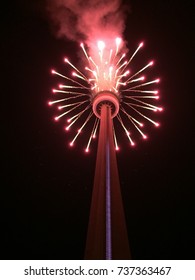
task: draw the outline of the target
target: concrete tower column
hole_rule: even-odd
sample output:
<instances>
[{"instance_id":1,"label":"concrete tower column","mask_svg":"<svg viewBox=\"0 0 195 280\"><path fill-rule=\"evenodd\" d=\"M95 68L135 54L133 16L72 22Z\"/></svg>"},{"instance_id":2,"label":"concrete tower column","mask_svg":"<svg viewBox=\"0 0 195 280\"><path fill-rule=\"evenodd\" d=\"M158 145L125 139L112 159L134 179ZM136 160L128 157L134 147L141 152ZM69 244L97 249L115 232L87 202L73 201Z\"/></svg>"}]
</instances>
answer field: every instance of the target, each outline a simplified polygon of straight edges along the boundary
<instances>
[{"instance_id":1,"label":"concrete tower column","mask_svg":"<svg viewBox=\"0 0 195 280\"><path fill-rule=\"evenodd\" d=\"M120 184L119 179L113 135L112 112L112 105L108 102L101 102L100 113L100 128L98 146L94 182L91 206L88 229L85 255L85 259L100 259L131 259L130 254L127 231L120 188Z\"/></svg>"}]
</instances>

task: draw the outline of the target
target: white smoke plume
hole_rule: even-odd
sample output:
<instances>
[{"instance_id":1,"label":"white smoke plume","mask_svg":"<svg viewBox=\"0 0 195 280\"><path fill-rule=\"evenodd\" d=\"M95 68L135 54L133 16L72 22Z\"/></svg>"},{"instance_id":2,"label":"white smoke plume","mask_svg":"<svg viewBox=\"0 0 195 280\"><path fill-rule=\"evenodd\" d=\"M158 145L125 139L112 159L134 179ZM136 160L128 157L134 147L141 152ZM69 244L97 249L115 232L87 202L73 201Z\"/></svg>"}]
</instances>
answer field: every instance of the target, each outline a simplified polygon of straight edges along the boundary
<instances>
[{"instance_id":1,"label":"white smoke plume","mask_svg":"<svg viewBox=\"0 0 195 280\"><path fill-rule=\"evenodd\" d=\"M122 6L121 0L47 0L48 5L47 6L48 11L56 30L57 36L61 37L65 37L71 40L79 42L82 40L89 46L91 43L100 39L106 40L121 37L124 30L125 25L124 25L127 8L123 4Z\"/></svg>"}]
</instances>

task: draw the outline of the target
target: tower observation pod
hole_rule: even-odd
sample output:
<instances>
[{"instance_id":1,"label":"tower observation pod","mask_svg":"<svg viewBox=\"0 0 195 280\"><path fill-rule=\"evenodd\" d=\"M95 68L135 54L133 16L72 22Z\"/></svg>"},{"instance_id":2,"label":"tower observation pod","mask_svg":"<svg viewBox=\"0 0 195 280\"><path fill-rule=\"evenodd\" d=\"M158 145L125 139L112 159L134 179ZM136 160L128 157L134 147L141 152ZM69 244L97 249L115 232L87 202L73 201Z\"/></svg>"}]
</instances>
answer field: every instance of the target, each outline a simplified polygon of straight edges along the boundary
<instances>
[{"instance_id":1,"label":"tower observation pod","mask_svg":"<svg viewBox=\"0 0 195 280\"><path fill-rule=\"evenodd\" d=\"M114 142L113 127L113 118L118 114L119 108L119 96L110 91L101 91L95 95L92 101L93 111L96 116L100 119L100 128L95 173L93 190L89 221L85 254L85 259L93 260L97 259L101 260L105 259L109 260L114 259L131 259L130 253L124 212L121 194Z\"/></svg>"}]
</instances>

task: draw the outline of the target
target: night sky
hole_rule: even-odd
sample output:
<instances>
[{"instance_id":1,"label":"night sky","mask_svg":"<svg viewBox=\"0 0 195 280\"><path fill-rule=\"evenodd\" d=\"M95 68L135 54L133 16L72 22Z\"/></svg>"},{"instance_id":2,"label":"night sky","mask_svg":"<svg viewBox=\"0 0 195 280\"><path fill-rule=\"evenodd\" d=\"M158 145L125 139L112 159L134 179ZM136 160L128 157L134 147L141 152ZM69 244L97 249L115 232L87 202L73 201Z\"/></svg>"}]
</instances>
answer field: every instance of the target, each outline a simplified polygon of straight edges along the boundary
<instances>
[{"instance_id":1,"label":"night sky","mask_svg":"<svg viewBox=\"0 0 195 280\"><path fill-rule=\"evenodd\" d=\"M87 139L84 134L73 149L67 145L71 138L63 129L63 122L53 122L54 111L46 105L51 96L51 88L56 85L56 80L50 73L50 68L63 69L63 56L76 57L79 49L78 43L56 38L51 30L51 25L44 9L44 1L32 0L19 0L1 9L2 28L1 33L1 114L2 118L1 131L1 157L2 161L1 174L1 247L0 254L2 259L83 259L86 237L96 157L97 140L89 156L82 152ZM132 50L144 39L145 44L143 51L146 61L154 58L156 63L153 70L157 77L161 77L160 90L160 103L166 109L158 115L161 126L150 130L148 141L138 140L135 149L130 147L127 139L121 139L121 150L117 155L120 178L130 244L133 259L195 259L194 204L194 114L194 84L192 80L194 70L193 61L194 41L192 6L189 1L136 1L130 1L131 11L128 15L124 36ZM139 53L139 64L142 58Z\"/></svg>"}]
</instances>

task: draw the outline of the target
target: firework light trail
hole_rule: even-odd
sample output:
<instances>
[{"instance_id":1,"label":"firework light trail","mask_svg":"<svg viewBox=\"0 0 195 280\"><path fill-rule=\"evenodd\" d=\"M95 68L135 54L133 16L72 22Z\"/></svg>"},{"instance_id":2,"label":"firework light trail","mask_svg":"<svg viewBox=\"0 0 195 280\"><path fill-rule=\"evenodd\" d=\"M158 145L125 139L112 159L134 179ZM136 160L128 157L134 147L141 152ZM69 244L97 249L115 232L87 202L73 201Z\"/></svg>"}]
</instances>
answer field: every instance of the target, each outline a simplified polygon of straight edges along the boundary
<instances>
[{"instance_id":1,"label":"firework light trail","mask_svg":"<svg viewBox=\"0 0 195 280\"><path fill-rule=\"evenodd\" d=\"M50 71L53 75L59 76L62 80L58 87L52 90L55 95L55 100L49 101L49 105L56 105L60 113L55 116L56 121L68 116L67 122L66 131L79 124L78 130L69 145L73 146L81 133L88 125L92 129L88 136L88 140L85 147L85 151L89 153L91 142L95 138L99 124L99 120L97 114L93 114L93 102L96 96L102 92L109 92L115 95L119 101L119 111L113 123L119 122L132 147L138 134L144 139L148 139L143 129L145 120L158 128L159 124L156 120L157 116L151 117L151 112L161 112L163 108L155 105L159 98L158 91L155 85L161 81L157 78L147 80L146 76L143 76L148 69L153 66L154 62L150 61L138 68L134 62L135 58L137 54L143 46L143 42L140 43L129 58L125 59L128 55L123 52L123 43L122 39L117 37L113 42L112 48L108 48L106 44L103 40L99 40L93 49L94 57L90 56L87 49L83 43L80 44L86 63L83 69L79 69L66 57L64 61L72 70L70 76L66 76L54 70ZM117 135L117 131L113 126L115 146L116 150L119 150ZM132 72L131 65L138 70Z\"/></svg>"}]
</instances>

